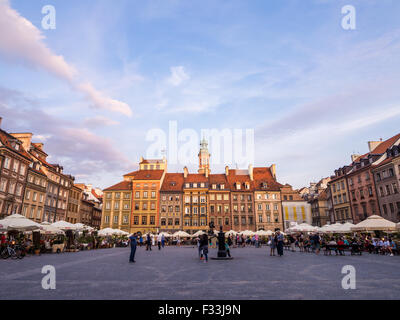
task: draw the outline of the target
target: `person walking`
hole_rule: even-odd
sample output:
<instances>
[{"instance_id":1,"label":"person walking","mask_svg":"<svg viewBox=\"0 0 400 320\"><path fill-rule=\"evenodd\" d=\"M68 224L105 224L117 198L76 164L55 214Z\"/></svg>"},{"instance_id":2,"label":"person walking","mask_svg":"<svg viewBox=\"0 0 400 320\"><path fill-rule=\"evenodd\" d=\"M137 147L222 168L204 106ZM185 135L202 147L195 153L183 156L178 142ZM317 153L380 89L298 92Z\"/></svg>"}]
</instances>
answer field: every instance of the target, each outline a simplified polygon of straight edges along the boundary
<instances>
[{"instance_id":1,"label":"person walking","mask_svg":"<svg viewBox=\"0 0 400 320\"><path fill-rule=\"evenodd\" d=\"M273 235L269 237L269 239L268 243L270 247L270 256L275 256L276 243L275 239L275 235L273 233Z\"/></svg>"},{"instance_id":2,"label":"person walking","mask_svg":"<svg viewBox=\"0 0 400 320\"><path fill-rule=\"evenodd\" d=\"M158 249L161 250L162 235L163 234L158 234L157 239Z\"/></svg>"},{"instance_id":3,"label":"person walking","mask_svg":"<svg viewBox=\"0 0 400 320\"><path fill-rule=\"evenodd\" d=\"M166 247L165 246L165 237L163 233L162 235L161 242L162 248Z\"/></svg>"},{"instance_id":4,"label":"person walking","mask_svg":"<svg viewBox=\"0 0 400 320\"><path fill-rule=\"evenodd\" d=\"M276 236L277 250L278 254L280 257L283 256L283 249L284 241L284 237L281 233L279 229L278 228Z\"/></svg>"},{"instance_id":5,"label":"person walking","mask_svg":"<svg viewBox=\"0 0 400 320\"><path fill-rule=\"evenodd\" d=\"M230 250L229 239L230 241L229 237L228 239L225 243L225 247L228 257L231 258Z\"/></svg>"},{"instance_id":6,"label":"person walking","mask_svg":"<svg viewBox=\"0 0 400 320\"><path fill-rule=\"evenodd\" d=\"M139 240L139 246L142 247L143 243L143 239L142 235L140 235Z\"/></svg>"},{"instance_id":7,"label":"person walking","mask_svg":"<svg viewBox=\"0 0 400 320\"><path fill-rule=\"evenodd\" d=\"M292 252L295 252L295 244L296 240L291 234L289 237L290 247Z\"/></svg>"},{"instance_id":8,"label":"person walking","mask_svg":"<svg viewBox=\"0 0 400 320\"><path fill-rule=\"evenodd\" d=\"M130 256L129 261L131 263L135 263L135 256L137 244L137 234L135 233L129 237L129 240L131 248Z\"/></svg>"},{"instance_id":9,"label":"person walking","mask_svg":"<svg viewBox=\"0 0 400 320\"><path fill-rule=\"evenodd\" d=\"M151 245L152 247L152 240L150 234L150 233L147 234L146 243L146 251L150 251L152 250Z\"/></svg>"},{"instance_id":10,"label":"person walking","mask_svg":"<svg viewBox=\"0 0 400 320\"><path fill-rule=\"evenodd\" d=\"M204 257L204 263L207 263L208 261L208 246L209 242L207 234L203 234L201 237L200 245L201 249L201 257L205 256Z\"/></svg>"}]
</instances>

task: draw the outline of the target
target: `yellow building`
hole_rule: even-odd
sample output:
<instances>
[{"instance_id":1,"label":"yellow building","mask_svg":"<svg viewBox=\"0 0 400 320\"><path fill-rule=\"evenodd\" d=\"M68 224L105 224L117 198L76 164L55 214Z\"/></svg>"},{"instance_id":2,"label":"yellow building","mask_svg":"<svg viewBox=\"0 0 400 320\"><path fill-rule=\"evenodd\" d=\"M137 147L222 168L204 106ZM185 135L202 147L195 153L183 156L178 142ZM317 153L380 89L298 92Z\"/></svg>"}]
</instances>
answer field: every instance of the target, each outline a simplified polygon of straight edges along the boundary
<instances>
[{"instance_id":1,"label":"yellow building","mask_svg":"<svg viewBox=\"0 0 400 320\"><path fill-rule=\"evenodd\" d=\"M130 181L132 186L132 208L130 222L130 232L139 232L143 234L149 232L155 233L159 231L160 227L159 215L160 191L167 169L167 162L165 158L164 159L148 160L141 158L139 166L139 170L128 174L124 176L125 181Z\"/></svg>"},{"instance_id":2,"label":"yellow building","mask_svg":"<svg viewBox=\"0 0 400 320\"><path fill-rule=\"evenodd\" d=\"M350 198L348 189L346 176L345 172L346 168L336 170L335 175L329 183L328 186L330 188L331 196L333 207L334 221L342 223L349 222L353 222L350 202Z\"/></svg>"},{"instance_id":3,"label":"yellow building","mask_svg":"<svg viewBox=\"0 0 400 320\"><path fill-rule=\"evenodd\" d=\"M183 203L184 208L183 215L183 230L188 233L192 234L200 230L208 230L208 223L209 219L208 212L208 196L209 180L207 174L189 174L187 167L184 168Z\"/></svg>"},{"instance_id":4,"label":"yellow building","mask_svg":"<svg viewBox=\"0 0 400 320\"><path fill-rule=\"evenodd\" d=\"M119 229L130 233L130 218L132 207L132 183L129 181L123 181L111 187L104 190L103 199L104 199L103 208L101 229L108 228Z\"/></svg>"}]
</instances>

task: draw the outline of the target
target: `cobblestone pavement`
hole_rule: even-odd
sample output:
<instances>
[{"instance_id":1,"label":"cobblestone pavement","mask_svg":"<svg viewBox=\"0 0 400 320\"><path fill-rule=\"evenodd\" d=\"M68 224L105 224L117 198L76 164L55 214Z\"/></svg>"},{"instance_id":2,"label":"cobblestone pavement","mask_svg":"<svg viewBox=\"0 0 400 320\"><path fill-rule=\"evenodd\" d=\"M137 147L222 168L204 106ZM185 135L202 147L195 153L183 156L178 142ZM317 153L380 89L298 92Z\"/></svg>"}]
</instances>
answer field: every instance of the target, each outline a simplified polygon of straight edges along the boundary
<instances>
[{"instance_id":1,"label":"cobblestone pavement","mask_svg":"<svg viewBox=\"0 0 400 320\"><path fill-rule=\"evenodd\" d=\"M129 248L121 248L28 257L22 260L0 260L0 299L175 299L179 300L192 299L353 299L398 299L400 295L400 257L381 256L365 254L361 256L328 256L286 251L283 257L269 257L267 248L232 248L233 261L210 261L206 264L198 260L197 248L187 247L168 247L160 251L155 248L150 253L138 247L135 264L128 264ZM40 272L45 265L53 265L56 269L56 290L44 290L40 284L44 275ZM353 265L356 270L356 290L343 290L341 283L344 276L341 272L344 265ZM216 249L210 249L210 256L216 256Z\"/></svg>"}]
</instances>

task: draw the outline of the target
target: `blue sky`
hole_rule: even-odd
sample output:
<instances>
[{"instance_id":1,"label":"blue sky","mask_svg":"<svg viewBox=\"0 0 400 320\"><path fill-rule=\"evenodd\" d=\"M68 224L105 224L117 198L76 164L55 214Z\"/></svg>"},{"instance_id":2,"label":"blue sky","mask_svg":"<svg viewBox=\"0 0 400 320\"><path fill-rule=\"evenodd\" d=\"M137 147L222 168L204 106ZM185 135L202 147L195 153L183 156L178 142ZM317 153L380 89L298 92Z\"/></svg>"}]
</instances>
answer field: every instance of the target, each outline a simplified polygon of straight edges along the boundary
<instances>
[{"instance_id":1,"label":"blue sky","mask_svg":"<svg viewBox=\"0 0 400 320\"><path fill-rule=\"evenodd\" d=\"M262 166L277 163L278 181L299 187L332 174L333 170L349 162L351 153L367 153L367 141L390 137L399 133L400 101L400 2L395 0L320 0L220 1L156 0L136 1L79 0L62 1L0 0L0 114L3 118L2 128L12 132L29 131L35 133L34 141L43 141L52 161L62 163L67 171L78 179L104 188L120 181L122 174L134 170L141 155L145 155L149 145L145 135L153 128L168 129L169 120L177 120L179 129L190 128L198 131L209 128L255 129L255 166ZM357 30L343 30L341 8L349 3L357 9ZM56 30L42 30L42 7L48 3L56 8ZM183 164L169 165L170 171L182 171ZM213 172L223 171L223 164L212 166Z\"/></svg>"}]
</instances>

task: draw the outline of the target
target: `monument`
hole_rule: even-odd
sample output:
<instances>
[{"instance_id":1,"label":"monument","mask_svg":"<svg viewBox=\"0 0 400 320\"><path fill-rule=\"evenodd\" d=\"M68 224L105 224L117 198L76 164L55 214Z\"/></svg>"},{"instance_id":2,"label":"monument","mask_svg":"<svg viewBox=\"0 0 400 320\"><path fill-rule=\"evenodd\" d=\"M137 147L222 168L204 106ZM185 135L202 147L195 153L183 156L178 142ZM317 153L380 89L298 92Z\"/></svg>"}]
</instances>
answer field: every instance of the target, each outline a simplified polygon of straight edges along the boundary
<instances>
[{"instance_id":1,"label":"monument","mask_svg":"<svg viewBox=\"0 0 400 320\"><path fill-rule=\"evenodd\" d=\"M227 255L227 251L225 245L225 234L222 230L222 226L220 226L220 231L218 234L218 250L217 257L213 257L210 259L217 260L229 260L233 259L232 257L228 257Z\"/></svg>"}]
</instances>

